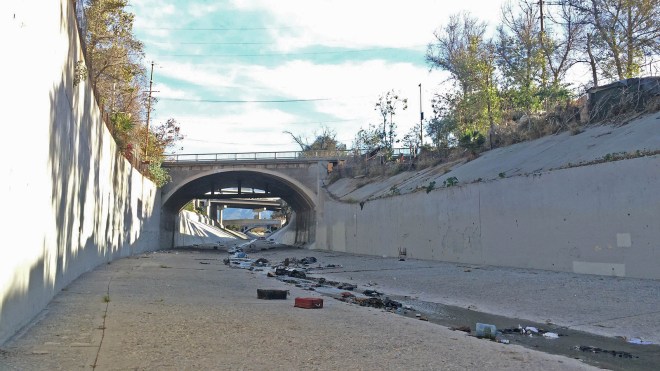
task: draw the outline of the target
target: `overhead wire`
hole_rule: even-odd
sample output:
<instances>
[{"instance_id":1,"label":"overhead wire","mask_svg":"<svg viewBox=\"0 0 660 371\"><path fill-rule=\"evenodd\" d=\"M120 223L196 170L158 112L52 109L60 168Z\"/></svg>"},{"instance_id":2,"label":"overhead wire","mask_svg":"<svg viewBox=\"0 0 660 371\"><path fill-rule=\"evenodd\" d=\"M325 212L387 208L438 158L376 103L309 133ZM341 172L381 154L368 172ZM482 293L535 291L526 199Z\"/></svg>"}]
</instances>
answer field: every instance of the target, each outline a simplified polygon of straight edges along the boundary
<instances>
[{"instance_id":1,"label":"overhead wire","mask_svg":"<svg viewBox=\"0 0 660 371\"><path fill-rule=\"evenodd\" d=\"M390 47L363 49L340 50L332 51L305 52L291 53L260 53L238 54L158 54L157 57L200 57L204 58L206 57L223 58L246 57L275 57L298 56L330 55L364 53L378 51L396 50L416 48L420 46L414 46L412 47L404 48Z\"/></svg>"},{"instance_id":2,"label":"overhead wire","mask_svg":"<svg viewBox=\"0 0 660 371\"><path fill-rule=\"evenodd\" d=\"M211 103L285 103L304 102L323 101L330 100L330 98L323 98L301 99L284 99L262 100L221 100L199 99L177 98L168 98L159 98L159 100L169 101L188 102Z\"/></svg>"},{"instance_id":3,"label":"overhead wire","mask_svg":"<svg viewBox=\"0 0 660 371\"><path fill-rule=\"evenodd\" d=\"M160 30L183 31L241 31L264 30L287 29L291 29L296 27L288 26L282 26L280 27L220 27L198 28L174 27L140 27L140 29L147 30Z\"/></svg>"}]
</instances>

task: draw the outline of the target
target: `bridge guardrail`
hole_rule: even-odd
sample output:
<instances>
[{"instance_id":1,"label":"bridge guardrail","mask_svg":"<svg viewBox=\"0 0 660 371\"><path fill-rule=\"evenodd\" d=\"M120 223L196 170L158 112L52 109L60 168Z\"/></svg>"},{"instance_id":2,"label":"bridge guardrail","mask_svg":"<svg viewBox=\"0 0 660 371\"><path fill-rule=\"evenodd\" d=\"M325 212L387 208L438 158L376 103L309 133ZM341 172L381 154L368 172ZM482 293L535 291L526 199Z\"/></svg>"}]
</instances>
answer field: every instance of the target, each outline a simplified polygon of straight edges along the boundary
<instances>
[{"instance_id":1,"label":"bridge guardrail","mask_svg":"<svg viewBox=\"0 0 660 371\"><path fill-rule=\"evenodd\" d=\"M169 154L164 156L163 162L207 162L230 161L249 161L272 160L320 159L339 159L346 158L357 155L364 155L369 152L365 150L311 150L309 151L286 151L264 152L214 153L190 154ZM401 156L410 156L413 152L408 148L393 148L392 155L396 157Z\"/></svg>"}]
</instances>

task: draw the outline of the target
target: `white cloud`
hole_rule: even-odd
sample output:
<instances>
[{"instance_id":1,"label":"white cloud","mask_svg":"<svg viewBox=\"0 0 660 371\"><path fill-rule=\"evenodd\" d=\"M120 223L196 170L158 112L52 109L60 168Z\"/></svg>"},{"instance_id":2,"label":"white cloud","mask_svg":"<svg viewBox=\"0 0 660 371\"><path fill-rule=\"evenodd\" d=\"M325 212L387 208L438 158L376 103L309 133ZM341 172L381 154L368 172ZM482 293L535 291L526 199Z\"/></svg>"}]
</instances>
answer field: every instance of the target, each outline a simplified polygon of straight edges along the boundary
<instances>
[{"instance_id":1,"label":"white cloud","mask_svg":"<svg viewBox=\"0 0 660 371\"><path fill-rule=\"evenodd\" d=\"M158 103L157 118L175 117L182 125L182 130L190 139L183 146L198 153L205 151L244 151L268 149L278 145L285 150L297 149L296 145L282 131L287 130L313 140L314 134L324 125L338 132L338 139L349 146L360 126L366 128L370 123L379 124L381 119L374 107L379 95L393 89L409 100L408 110L398 112L396 119L400 138L419 121L419 83L423 84L424 109L430 116L430 101L442 75L428 72L427 68L405 63L392 63L381 60L360 62L347 62L335 65L316 64L308 61L296 61L270 68L252 65L226 65L227 71L220 71L215 68L198 68L185 64L168 65L159 74L185 82L202 85L207 89L234 95L203 96L165 85L158 85L159 96L169 98L206 99L259 99L265 94L275 97L298 99L328 98L313 104L314 113L295 113L295 108L286 104L233 104L188 102L183 104L165 99ZM227 87L236 88L228 91Z\"/></svg>"},{"instance_id":2,"label":"white cloud","mask_svg":"<svg viewBox=\"0 0 660 371\"><path fill-rule=\"evenodd\" d=\"M289 135L283 133L291 122L299 121L301 117L279 110L266 107L256 104L242 104L239 108L233 106L230 113L221 108L217 115L199 114L186 114L175 116L176 120L181 124L183 134L186 138L181 143L186 153L223 152L265 151L278 150L297 150ZM159 117L163 117L164 111L159 113Z\"/></svg>"},{"instance_id":3,"label":"white cloud","mask_svg":"<svg viewBox=\"0 0 660 371\"><path fill-rule=\"evenodd\" d=\"M158 63L157 73L164 77L177 80L183 83L191 84L203 87L206 89L220 90L230 88L236 88L240 87L235 82L235 73L225 67L220 69L216 67L210 68L200 67L192 63L168 62Z\"/></svg>"},{"instance_id":4,"label":"white cloud","mask_svg":"<svg viewBox=\"0 0 660 371\"><path fill-rule=\"evenodd\" d=\"M427 44L432 38L432 32L444 22L449 15L465 10L482 19L495 23L499 17L501 1L461 1L416 0L412 2L396 0L367 0L353 1L319 0L312 1L306 0L234 0L234 4L237 8L247 10L266 10L271 13L275 24L281 27L272 29L273 35L278 41L279 50L288 51L312 45L321 45L358 48L371 47L391 47L408 48Z\"/></svg>"},{"instance_id":5,"label":"white cloud","mask_svg":"<svg viewBox=\"0 0 660 371\"><path fill-rule=\"evenodd\" d=\"M244 71L252 80L257 81L265 88L277 92L281 95L287 94L295 98L329 98L316 103L316 110L323 114L331 115L339 119L349 120L359 118L368 118L355 122L335 123L327 125L342 131L353 130L350 139L357 131L360 125L366 126L369 122L377 123L380 119L374 107L379 95L393 89L409 100L409 110L400 112L398 119L401 135L419 121L419 82L423 85L422 96L426 110L430 110L431 93L440 82L441 74L429 74L428 69L408 63L390 63L380 60L363 62L350 62L334 65L320 65L305 61L298 61L285 64L272 69L260 67L251 68Z\"/></svg>"},{"instance_id":6,"label":"white cloud","mask_svg":"<svg viewBox=\"0 0 660 371\"><path fill-rule=\"evenodd\" d=\"M154 96L161 98L175 98L177 99L190 97L190 94L186 91L182 89L178 89L167 84L163 83L158 83L153 86L153 90L155 91Z\"/></svg>"},{"instance_id":7,"label":"white cloud","mask_svg":"<svg viewBox=\"0 0 660 371\"><path fill-rule=\"evenodd\" d=\"M323 123L337 132L339 140L350 146L352 139L360 127L380 123L381 119L374 106L379 95L393 89L409 100L408 109L397 114L398 132L400 138L419 120L419 83L422 83L423 107L427 118L431 114L430 101L445 75L437 71L429 73L421 52L432 39L432 32L446 20L450 14L466 10L483 19L498 18L501 1L471 1L455 2L432 0L418 0L411 2L388 0L363 0L357 1L335 0L235 0L203 2L148 0L133 0L136 13L136 27L147 36L148 61L156 60L155 87L160 98L184 98L194 100L240 100L329 98L327 100L304 104L220 104L161 100L153 117L155 123L172 117L181 123L183 134L189 138L184 141L184 153L237 152L271 150L297 150L297 146L283 130L288 130L312 139ZM183 54L216 54L208 46L188 44L184 46L175 42L194 42L188 34L157 28L186 28L201 24L220 27L227 25L214 23L213 19L221 12L226 15L237 11L254 12L256 19L270 19L267 23L232 25L238 27L264 27L269 31L276 48L282 52L295 52L301 48L313 46L331 46L345 48L407 48L421 51L418 64L379 60L350 60L351 53L336 55L344 60L333 64L298 60L275 64L272 60L259 58L258 62L273 63L268 66L246 63L226 58L220 63L199 63L208 59L177 57L165 59L158 52L170 54L180 48ZM269 42L268 38L252 39L248 35L239 39L217 39L225 42ZM242 54L244 49L233 49L225 54Z\"/></svg>"}]
</instances>

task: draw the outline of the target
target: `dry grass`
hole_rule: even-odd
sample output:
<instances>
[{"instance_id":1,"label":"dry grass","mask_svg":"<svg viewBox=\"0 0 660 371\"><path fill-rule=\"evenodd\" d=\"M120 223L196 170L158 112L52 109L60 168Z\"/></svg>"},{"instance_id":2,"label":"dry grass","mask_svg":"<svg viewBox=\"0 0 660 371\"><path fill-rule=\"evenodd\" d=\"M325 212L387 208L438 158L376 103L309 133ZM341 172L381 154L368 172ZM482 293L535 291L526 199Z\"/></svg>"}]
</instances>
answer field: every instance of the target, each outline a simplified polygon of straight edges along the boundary
<instances>
[{"instance_id":1,"label":"dry grass","mask_svg":"<svg viewBox=\"0 0 660 371\"><path fill-rule=\"evenodd\" d=\"M621 101L607 106L607 112L601 114L598 107L594 108L592 112L597 112L596 117L606 117L597 122L589 117L588 103L585 97L558 104L552 109L542 114L526 115L519 112L509 112L505 114L500 124L496 126L491 134L492 144L487 142L480 152L493 148L505 147L514 144L568 131L573 135L581 134L587 126L597 124L615 124L624 125L643 114L656 112L660 111L660 96L646 98L644 105L640 104L640 97L634 94L629 94L622 97ZM382 157L375 157L368 160L363 156L357 156L347 160L329 179L331 183L343 177L364 177L360 187L372 182L378 177L395 175L405 171L416 171L456 161L470 161L478 157L478 152L473 153L462 148L457 147L430 150L426 149L414 159L398 159L385 162Z\"/></svg>"}]
</instances>

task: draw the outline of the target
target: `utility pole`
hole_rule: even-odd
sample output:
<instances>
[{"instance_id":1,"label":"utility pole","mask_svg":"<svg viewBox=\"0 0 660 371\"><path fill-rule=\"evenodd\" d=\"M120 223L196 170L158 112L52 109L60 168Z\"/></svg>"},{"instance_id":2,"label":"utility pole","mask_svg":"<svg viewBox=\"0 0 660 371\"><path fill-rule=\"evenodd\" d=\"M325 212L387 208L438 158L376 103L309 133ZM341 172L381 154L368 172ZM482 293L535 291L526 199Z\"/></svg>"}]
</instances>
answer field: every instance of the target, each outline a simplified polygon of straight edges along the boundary
<instances>
[{"instance_id":1,"label":"utility pole","mask_svg":"<svg viewBox=\"0 0 660 371\"><path fill-rule=\"evenodd\" d=\"M543 0L539 0L540 18L540 26L541 36L543 36L544 32L544 22L543 5Z\"/></svg>"},{"instance_id":2,"label":"utility pole","mask_svg":"<svg viewBox=\"0 0 660 371\"><path fill-rule=\"evenodd\" d=\"M420 82L419 86L420 102L420 153L423 142L423 124L424 114L422 108L422 85Z\"/></svg>"},{"instance_id":3,"label":"utility pole","mask_svg":"<svg viewBox=\"0 0 660 371\"><path fill-rule=\"evenodd\" d=\"M152 95L153 75L154 63L152 60L151 64L151 68L149 88L149 92L147 106L147 111L146 128L145 139L144 160L142 161L146 162L148 153L149 135L150 119L151 101Z\"/></svg>"},{"instance_id":4,"label":"utility pole","mask_svg":"<svg viewBox=\"0 0 660 371\"><path fill-rule=\"evenodd\" d=\"M545 37L544 16L544 0L539 0L540 20L540 33L539 35L541 48L543 54L547 55L544 42ZM542 66L542 82L544 88L547 84L547 77L546 75L547 73L545 61Z\"/></svg>"}]
</instances>

